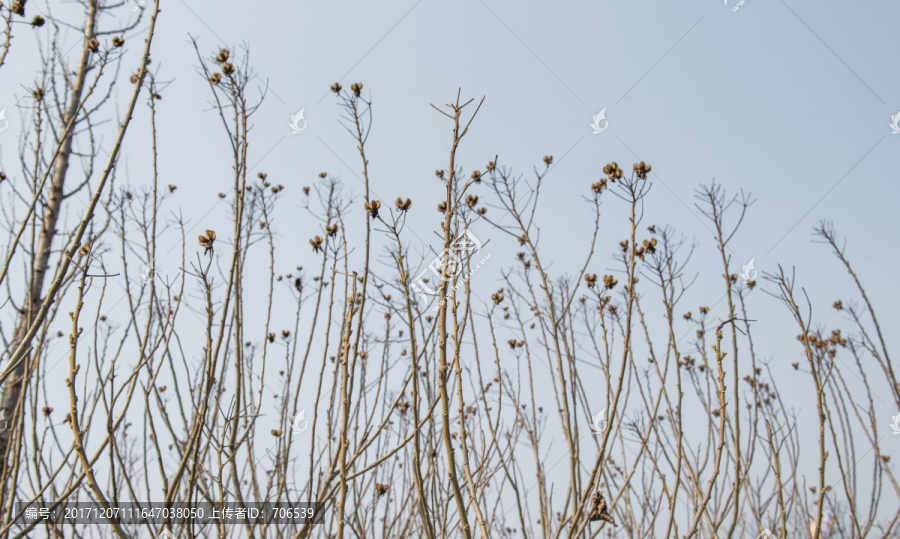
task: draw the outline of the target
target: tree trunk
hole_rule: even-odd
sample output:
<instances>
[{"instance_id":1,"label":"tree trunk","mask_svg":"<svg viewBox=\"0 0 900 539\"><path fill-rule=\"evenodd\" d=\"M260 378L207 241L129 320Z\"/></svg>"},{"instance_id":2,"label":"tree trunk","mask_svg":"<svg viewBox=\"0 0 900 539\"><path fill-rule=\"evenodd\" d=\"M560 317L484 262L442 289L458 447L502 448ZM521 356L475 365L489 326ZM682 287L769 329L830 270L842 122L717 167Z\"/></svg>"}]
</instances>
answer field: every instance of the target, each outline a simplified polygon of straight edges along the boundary
<instances>
[{"instance_id":1,"label":"tree trunk","mask_svg":"<svg viewBox=\"0 0 900 539\"><path fill-rule=\"evenodd\" d=\"M50 190L36 249L33 255L31 280L24 303L24 310L8 352L17 350L34 321L43 301L54 298L41 299L50 259L51 249L57 233L56 227L63 199L63 192L72 148L74 128L68 131L64 139L60 141L60 150L55 160L50 185ZM4 410L8 428L0 432L0 477L4 477L7 471L11 434L9 430L18 424L24 398L23 387L26 371L34 366L31 360L32 354L28 354L13 370L4 387L0 410ZM91 53L88 49L88 41L94 37L96 18L99 6L97 0L91 0L87 6L84 34L84 43L64 116L61 120L61 125L66 126L78 112L84 89ZM34 354L35 362L40 354Z\"/></svg>"}]
</instances>

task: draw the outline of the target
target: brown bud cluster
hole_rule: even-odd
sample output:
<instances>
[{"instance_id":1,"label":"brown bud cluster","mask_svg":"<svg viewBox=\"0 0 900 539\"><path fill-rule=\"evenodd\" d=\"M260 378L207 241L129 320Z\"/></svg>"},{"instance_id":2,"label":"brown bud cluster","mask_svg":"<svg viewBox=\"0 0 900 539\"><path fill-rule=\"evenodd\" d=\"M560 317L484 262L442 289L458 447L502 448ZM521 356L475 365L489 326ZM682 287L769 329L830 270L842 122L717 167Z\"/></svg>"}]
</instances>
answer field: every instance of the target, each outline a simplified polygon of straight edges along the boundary
<instances>
[{"instance_id":1,"label":"brown bud cluster","mask_svg":"<svg viewBox=\"0 0 900 539\"><path fill-rule=\"evenodd\" d=\"M614 182L618 179L623 177L624 173L619 167L616 162L612 162L603 167L603 172L608 176L609 180Z\"/></svg>"},{"instance_id":2,"label":"brown bud cluster","mask_svg":"<svg viewBox=\"0 0 900 539\"><path fill-rule=\"evenodd\" d=\"M646 180L647 174L651 171L652 167L644 162L642 161L639 163L635 163L633 167L634 172L639 179Z\"/></svg>"}]
</instances>

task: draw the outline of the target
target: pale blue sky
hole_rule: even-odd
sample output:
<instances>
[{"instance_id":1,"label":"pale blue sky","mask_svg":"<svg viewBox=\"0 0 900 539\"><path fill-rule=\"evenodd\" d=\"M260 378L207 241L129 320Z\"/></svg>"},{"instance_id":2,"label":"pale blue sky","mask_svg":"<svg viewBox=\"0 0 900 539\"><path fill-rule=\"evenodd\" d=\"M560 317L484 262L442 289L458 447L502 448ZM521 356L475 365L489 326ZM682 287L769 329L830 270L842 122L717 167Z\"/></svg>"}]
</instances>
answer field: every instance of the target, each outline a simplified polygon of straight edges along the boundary
<instances>
[{"instance_id":1,"label":"pale blue sky","mask_svg":"<svg viewBox=\"0 0 900 539\"><path fill-rule=\"evenodd\" d=\"M573 272L581 259L592 215L581 199L609 160L628 170L636 159L652 163L654 187L647 202L647 224L670 225L701 242L690 269L701 274L683 310L714 304L721 297L720 264L692 196L697 186L715 179L733 193L743 188L757 199L732 245L734 272L753 257L758 271L772 271L777 264L796 267L799 281L814 301L816 321L849 328L830 307L832 300L854 298L852 283L825 247L810 243L811 227L829 218L848 241L848 253L881 318L890 345L897 345L898 260L893 219L900 189L893 178L900 163L900 134L891 135L890 116L900 113L900 3L892 1L835 2L748 0L734 13L735 1L637 2L522 3L509 1L277 2L256 3L164 0L152 60L161 80L172 80L159 105L161 183L180 186L172 201L197 228L227 228L228 210L215 195L232 185L227 143L217 115L209 110L209 89L196 73L197 61L187 36L196 36L203 51L249 43L252 63L270 93L253 121L250 163L287 188L276 222L285 242L292 229L301 230L293 248L278 253L278 271L285 274L311 257L306 239L316 233L311 220L295 216L300 185L314 185L321 170L342 177L350 190L360 194L359 160L353 141L337 122L339 110L327 88L334 82L363 82L374 103L374 128L368 147L373 192L386 203L401 195L414 200L410 220L421 240L438 228L440 189L433 170L447 167L450 123L428 105L451 102L460 86L464 97L487 98L461 149L460 162L468 172L500 154L500 162L528 175L546 153L555 156L539 214L545 255L559 272ZM790 314L758 288L749 301L756 323L757 353L772 360L786 387L808 379L788 366L799 358ZM6 106L11 128L0 136L3 169L13 169L15 123L25 117L10 105L29 93L36 73L28 62L35 40L20 30L7 64L0 72L0 107ZM149 179L148 111L140 107L125 143L119 183L145 184ZM610 197L604 202L604 231L591 272L606 273L617 242L625 237L624 208ZM496 256L472 280L483 299L499 286L499 272L517 246L483 226ZM603 134L591 135L590 118L604 107L610 126ZM309 124L304 132L291 136L288 121L302 107ZM143 26L126 42L131 65L136 66ZM173 258L156 261L161 273L178 262ZM797 401L796 407L812 412L812 401ZM891 404L883 411L884 425L895 412ZM120 8L123 18L129 15L134 0ZM127 87L117 89L121 111ZM123 81L134 70L125 63ZM44 9L33 0L28 9Z\"/></svg>"},{"instance_id":2,"label":"pale blue sky","mask_svg":"<svg viewBox=\"0 0 900 539\"><path fill-rule=\"evenodd\" d=\"M697 184L714 178L733 191L743 188L759 199L734 245L736 265L756 256L758 270L769 270L777 263L797 265L808 287L820 283L824 250L809 244L809 230L819 219L830 218L851 241L850 248L865 283L896 292L889 269L896 264L885 222L898 195L897 183L887 180L900 158L888 122L900 109L896 22L900 19L898 4L877 2L825 6L812 2L748 1L735 13L717 1L681 3L597 3L587 6L559 6L496 2L463 2L453 5L426 1L398 3L285 3L247 8L245 4L176 2L164 6L154 60L162 78L174 78L161 105L163 172L180 185L179 198L213 206L216 192L227 187L227 163L221 162L222 184L215 178L224 140L216 118L206 110L209 95L194 73L196 62L186 37L195 34L204 48L248 42L253 64L271 91L255 120L251 162L285 185L310 184L321 169L341 175L352 189L359 166L353 143L336 122L338 111L327 89L329 83L362 81L375 102L375 126L369 149L374 191L390 201L399 193L431 207L436 194L432 171L446 166L448 123L427 105L447 103L461 86L464 96L488 98L462 150L462 164L471 170L499 152L502 162L526 172L547 153L557 156L542 206L550 215L582 194L609 160L628 165L638 157L654 165L656 188L649 202L657 223L668 223L703 240L709 235L694 215L692 193ZM141 182L139 150L147 134L135 129L126 143L132 181ZM303 107L309 129L292 137L286 122ZM587 122L604 107L610 129L593 136ZM556 240L544 247L565 253L571 245ZM567 219L590 219L588 212L567 212ZM548 232L563 221L548 217L544 223Z\"/></svg>"}]
</instances>

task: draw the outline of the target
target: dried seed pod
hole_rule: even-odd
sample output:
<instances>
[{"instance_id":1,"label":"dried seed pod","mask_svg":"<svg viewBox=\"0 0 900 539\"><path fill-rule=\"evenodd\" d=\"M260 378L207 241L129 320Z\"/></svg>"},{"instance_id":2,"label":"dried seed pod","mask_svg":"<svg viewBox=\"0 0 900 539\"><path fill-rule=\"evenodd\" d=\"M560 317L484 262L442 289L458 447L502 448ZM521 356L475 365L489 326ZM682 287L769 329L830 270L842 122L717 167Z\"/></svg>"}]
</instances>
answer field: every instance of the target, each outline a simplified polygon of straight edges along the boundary
<instances>
[{"instance_id":1,"label":"dried seed pod","mask_svg":"<svg viewBox=\"0 0 900 539\"><path fill-rule=\"evenodd\" d=\"M373 200L365 204L365 209L368 214L375 220L378 216L378 212L381 205L380 201L376 200Z\"/></svg>"},{"instance_id":2,"label":"dried seed pod","mask_svg":"<svg viewBox=\"0 0 900 539\"><path fill-rule=\"evenodd\" d=\"M201 246L205 248L204 254L206 254L213 248L213 244L216 238L216 233L211 230L206 230L206 235L199 236L198 241Z\"/></svg>"},{"instance_id":3,"label":"dried seed pod","mask_svg":"<svg viewBox=\"0 0 900 539\"><path fill-rule=\"evenodd\" d=\"M591 508L588 514L589 521L596 521L601 520L617 526L613 518L609 513L606 500L598 490L593 496L591 502Z\"/></svg>"},{"instance_id":4,"label":"dried seed pod","mask_svg":"<svg viewBox=\"0 0 900 539\"><path fill-rule=\"evenodd\" d=\"M400 197L398 197L395 202L396 208L400 211L408 211L411 207L412 204L410 199L408 198L404 200Z\"/></svg>"}]
</instances>

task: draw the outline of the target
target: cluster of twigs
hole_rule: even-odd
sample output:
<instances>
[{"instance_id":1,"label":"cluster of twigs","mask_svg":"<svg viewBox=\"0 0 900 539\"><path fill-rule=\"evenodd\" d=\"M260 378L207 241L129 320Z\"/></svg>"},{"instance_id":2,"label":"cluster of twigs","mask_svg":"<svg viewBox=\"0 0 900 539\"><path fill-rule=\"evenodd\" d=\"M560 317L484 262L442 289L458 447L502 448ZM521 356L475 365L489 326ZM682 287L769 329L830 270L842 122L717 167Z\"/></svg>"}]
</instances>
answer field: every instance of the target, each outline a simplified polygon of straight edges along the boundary
<instances>
[{"instance_id":1,"label":"cluster of twigs","mask_svg":"<svg viewBox=\"0 0 900 539\"><path fill-rule=\"evenodd\" d=\"M0 281L5 291L0 330L5 350L0 361L5 426L0 434L0 535L155 537L165 529L184 537L591 537L604 534L634 537L755 537L766 528L776 537L890 537L898 532L900 488L882 446L884 410L900 407L900 387L875 312L830 224L815 231L850 274L848 299L833 304L850 328L823 328L791 270L765 274L762 287L796 323L795 378L788 403L773 362L756 353L753 318L746 301L758 282L741 278L732 265L731 244L753 200L713 184L697 190L697 206L713 231L722 266L703 278L719 279L724 306L715 320L708 306L685 308L687 270L694 247L672 227L649 225L643 211L652 183L652 166L640 162L627 172L610 162L584 195L595 220L579 256L553 265L547 260L538 223L540 193L554 159L548 155L528 180L495 159L465 175L458 152L482 104L460 98L437 109L452 131L446 166L436 172L440 231L426 252L406 221L411 212L435 209L401 197L392 204L375 196L384 180L370 177L367 153L372 111L361 84L331 86L345 125L359 152L363 197L348 196L341 181L326 173L300 193L248 168L251 118L260 104L248 95L255 77L248 58L223 49L207 59L194 42L202 75L225 133L234 176L231 191L218 196L231 205L231 227L189 239L198 223L168 218L174 186L159 183L156 114L163 91L148 67L159 6L148 6L149 21L129 103L106 159L95 136L119 78L124 29L99 28L100 1L85 0L83 45L73 67L48 53L27 112L32 125L22 133L18 167L0 175L7 243ZM234 525L176 520L94 524L22 518L25 504L56 508L74 501L93 501L106 508L127 502L190 504L317 502L317 521L303 525L273 520ZM142 193L115 186L119 150L141 97L148 103L153 162ZM310 238L280 237L276 209L287 197L320 223ZM179 271L157 273L163 232L179 236ZM4 64L25 1L0 7L6 30L0 60ZM628 222L601 224L602 201L627 207ZM484 302L473 287L490 270L503 285ZM515 257L475 276L495 249L517 250ZM613 256L595 252L600 237L624 237ZM797 397L817 410L801 418L789 408ZM285 260L307 261L294 272L278 273ZM599 277L591 268L613 265L617 270ZM815 438L801 435L815 422Z\"/></svg>"}]
</instances>

